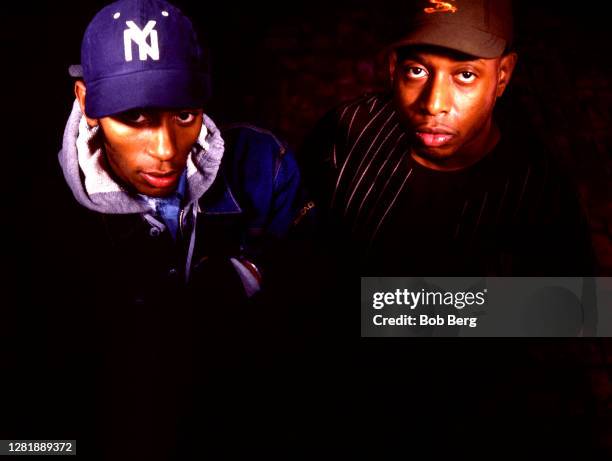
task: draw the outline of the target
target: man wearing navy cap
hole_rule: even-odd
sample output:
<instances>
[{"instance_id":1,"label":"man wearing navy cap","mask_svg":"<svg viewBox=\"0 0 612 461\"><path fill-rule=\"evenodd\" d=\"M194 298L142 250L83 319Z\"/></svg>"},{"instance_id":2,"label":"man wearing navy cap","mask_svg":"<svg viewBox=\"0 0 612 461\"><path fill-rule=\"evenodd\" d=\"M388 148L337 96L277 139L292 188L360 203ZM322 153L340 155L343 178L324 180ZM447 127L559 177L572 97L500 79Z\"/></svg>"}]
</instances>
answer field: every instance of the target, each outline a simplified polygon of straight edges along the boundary
<instances>
[{"instance_id":1,"label":"man wearing navy cap","mask_svg":"<svg viewBox=\"0 0 612 461\"><path fill-rule=\"evenodd\" d=\"M51 320L50 354L67 370L49 375L49 388L56 391L57 412L47 412L51 428L61 412L69 430L57 432L57 437L80 438L79 450L86 459L190 459L187 454L199 457L231 436L241 405L256 401L256 387L241 380L236 363L250 363L267 337L264 330L273 320L271 312L246 303L265 290L276 244L286 236L298 211L299 174L292 153L274 135L261 129L234 125L222 131L204 112L208 86L204 56L190 20L177 8L162 0L121 0L100 10L85 31L81 48L81 63L71 67L76 98L66 126L59 162L65 181L63 195L48 199L49 240L44 259L48 263L43 301L59 306Z\"/></svg>"},{"instance_id":2,"label":"man wearing navy cap","mask_svg":"<svg viewBox=\"0 0 612 461\"><path fill-rule=\"evenodd\" d=\"M343 241L350 235L347 257L359 260L360 275L443 275L590 275L594 268L587 228L576 193L535 138L515 120L495 120L494 109L509 85L518 57L514 51L511 1L460 0L447 2L420 0L409 3L407 14L396 14L401 31L389 47L388 73L391 84L390 91L346 103L327 115L307 142L303 158L311 164L305 174L313 178L309 185L321 207L327 207L332 227Z\"/></svg>"}]
</instances>

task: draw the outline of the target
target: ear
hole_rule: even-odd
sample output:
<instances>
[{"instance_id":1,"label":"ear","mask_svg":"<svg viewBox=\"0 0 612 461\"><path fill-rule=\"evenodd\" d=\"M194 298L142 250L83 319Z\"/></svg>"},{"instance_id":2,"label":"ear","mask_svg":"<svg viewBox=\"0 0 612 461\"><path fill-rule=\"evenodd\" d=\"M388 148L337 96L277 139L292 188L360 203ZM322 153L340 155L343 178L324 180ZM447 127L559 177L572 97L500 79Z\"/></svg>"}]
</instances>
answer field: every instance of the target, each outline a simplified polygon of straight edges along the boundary
<instances>
[{"instance_id":1,"label":"ear","mask_svg":"<svg viewBox=\"0 0 612 461\"><path fill-rule=\"evenodd\" d=\"M393 86L397 61L397 51L393 50L389 52L388 57L388 65L389 79L391 86Z\"/></svg>"},{"instance_id":2,"label":"ear","mask_svg":"<svg viewBox=\"0 0 612 461\"><path fill-rule=\"evenodd\" d=\"M76 80L74 88L75 95L79 103L81 110L85 117L87 122L90 127L97 126L98 124L98 120L89 118L85 113L86 88L85 83L81 80Z\"/></svg>"},{"instance_id":3,"label":"ear","mask_svg":"<svg viewBox=\"0 0 612 461\"><path fill-rule=\"evenodd\" d=\"M497 91L497 98L501 97L505 90L512 76L518 57L515 52L511 52L501 57L499 68L498 76Z\"/></svg>"}]
</instances>

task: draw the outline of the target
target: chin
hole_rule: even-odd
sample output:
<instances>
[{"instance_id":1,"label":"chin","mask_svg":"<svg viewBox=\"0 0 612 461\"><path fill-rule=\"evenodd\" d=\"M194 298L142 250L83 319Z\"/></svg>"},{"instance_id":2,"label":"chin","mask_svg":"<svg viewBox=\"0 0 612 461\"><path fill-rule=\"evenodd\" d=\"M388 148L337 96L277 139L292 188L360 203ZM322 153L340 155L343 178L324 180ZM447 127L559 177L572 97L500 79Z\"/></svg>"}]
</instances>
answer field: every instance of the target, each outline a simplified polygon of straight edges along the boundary
<instances>
[{"instance_id":1,"label":"chin","mask_svg":"<svg viewBox=\"0 0 612 461\"><path fill-rule=\"evenodd\" d=\"M169 189L167 190L157 190L146 192L143 194L151 197L160 198L171 196L175 189Z\"/></svg>"},{"instance_id":2,"label":"chin","mask_svg":"<svg viewBox=\"0 0 612 461\"><path fill-rule=\"evenodd\" d=\"M418 149L413 152L419 156L425 159L433 161L444 161L450 159L455 155L455 151L437 150L439 149L433 150L426 150Z\"/></svg>"},{"instance_id":3,"label":"chin","mask_svg":"<svg viewBox=\"0 0 612 461\"><path fill-rule=\"evenodd\" d=\"M144 195L149 197L160 198L165 197L172 194L175 188L160 189L156 188L144 187L138 187L133 189L136 193Z\"/></svg>"}]
</instances>

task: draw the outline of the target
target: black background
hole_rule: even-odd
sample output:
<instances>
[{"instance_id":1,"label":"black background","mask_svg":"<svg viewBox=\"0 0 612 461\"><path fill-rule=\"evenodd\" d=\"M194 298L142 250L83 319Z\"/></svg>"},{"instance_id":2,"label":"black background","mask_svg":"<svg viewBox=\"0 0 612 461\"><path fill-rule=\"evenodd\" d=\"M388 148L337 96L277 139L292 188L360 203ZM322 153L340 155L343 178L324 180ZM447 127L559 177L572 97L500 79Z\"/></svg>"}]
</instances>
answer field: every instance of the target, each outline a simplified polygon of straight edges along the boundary
<instances>
[{"instance_id":1,"label":"black background","mask_svg":"<svg viewBox=\"0 0 612 461\"><path fill-rule=\"evenodd\" d=\"M441 396L429 411L431 422L411 421L410 430L428 423L429 435L454 433L457 443L499 441L502 452L513 439L521 447L525 441L540 442L538 454L574 454L586 458L612 453L612 346L607 340L505 341L360 341L357 335L358 308L354 306L354 335L338 335L346 342L346 362L354 365L348 383L369 382L365 395L380 398L344 400L346 415L357 416L360 425L379 428L368 433L390 443L410 436L375 404L383 399L395 418L410 420L412 408L397 391L409 387L414 393L428 388L429 395ZM274 130L297 148L320 115L342 101L385 86L380 48L401 19L394 1L314 1L270 2L174 2L193 19L209 50L214 94L206 111L217 121L250 121ZM89 20L106 1L66 1L6 6L2 16L1 40L4 99L2 173L4 238L2 248L4 266L2 331L4 360L9 374L24 366L16 363L17 349L29 347L22 339L19 326L37 313L28 303L32 287L30 273L37 260L28 242L52 223L36 221L36 207L45 206L44 179L55 170L63 129L73 98L67 66L78 62L81 36ZM611 35L605 2L527 2L517 4L519 66L506 101L511 114L529 122L576 180L590 224L602 275L612 275L611 115L610 54ZM478 426L466 427L468 417L475 414L481 418ZM401 361L415 371L408 376L397 367ZM419 405L419 416L430 402L425 398ZM441 431L441 426L464 429ZM322 312L327 306L312 306Z\"/></svg>"}]
</instances>

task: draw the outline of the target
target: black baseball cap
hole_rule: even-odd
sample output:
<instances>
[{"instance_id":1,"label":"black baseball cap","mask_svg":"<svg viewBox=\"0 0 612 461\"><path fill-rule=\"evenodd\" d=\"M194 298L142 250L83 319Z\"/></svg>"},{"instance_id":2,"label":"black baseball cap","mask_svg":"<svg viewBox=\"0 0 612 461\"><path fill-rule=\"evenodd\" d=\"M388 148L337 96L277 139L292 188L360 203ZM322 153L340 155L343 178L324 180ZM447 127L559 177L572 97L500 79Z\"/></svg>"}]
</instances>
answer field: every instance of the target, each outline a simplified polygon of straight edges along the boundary
<instances>
[{"instance_id":1,"label":"black baseball cap","mask_svg":"<svg viewBox=\"0 0 612 461\"><path fill-rule=\"evenodd\" d=\"M430 45L442 47L481 58L495 58L500 56L512 46L513 36L513 23L512 4L511 0L450 0L446 1L424 0L415 0L409 10L405 29L406 33L395 40L391 45L392 49L412 45Z\"/></svg>"}]
</instances>

